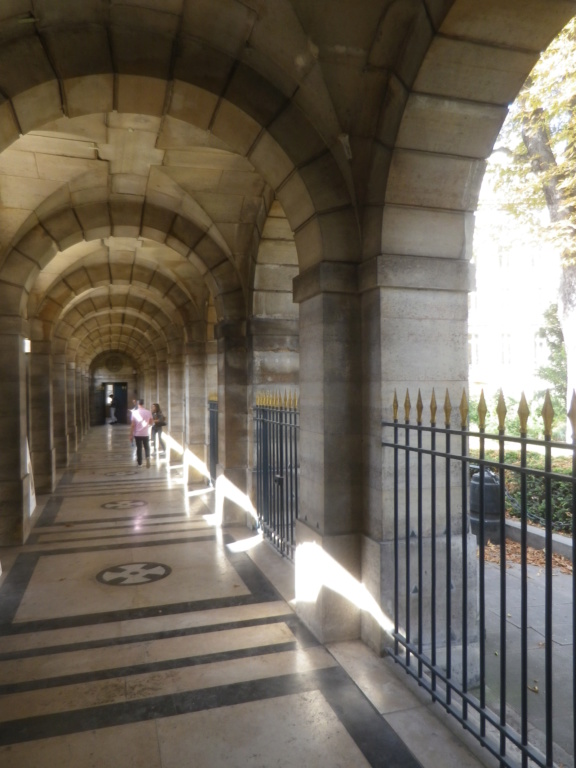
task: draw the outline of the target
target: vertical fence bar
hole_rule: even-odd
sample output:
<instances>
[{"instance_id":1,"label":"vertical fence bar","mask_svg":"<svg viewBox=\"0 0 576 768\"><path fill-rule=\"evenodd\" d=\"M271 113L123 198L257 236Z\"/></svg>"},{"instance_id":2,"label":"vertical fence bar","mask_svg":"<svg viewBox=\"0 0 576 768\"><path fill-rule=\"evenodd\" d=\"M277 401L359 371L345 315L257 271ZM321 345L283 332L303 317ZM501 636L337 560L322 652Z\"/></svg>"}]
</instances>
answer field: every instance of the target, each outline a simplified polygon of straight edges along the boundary
<instances>
[{"instance_id":1,"label":"vertical fence bar","mask_svg":"<svg viewBox=\"0 0 576 768\"><path fill-rule=\"evenodd\" d=\"M417 480L418 486L417 509L417 520L418 540L417 544L418 560L418 675L422 676L423 624L423 591L424 587L423 572L423 482L423 456L422 452L423 444L422 421L422 400L420 391L419 389L417 403L417 443L418 447L417 460Z\"/></svg>"},{"instance_id":2,"label":"vertical fence bar","mask_svg":"<svg viewBox=\"0 0 576 768\"><path fill-rule=\"evenodd\" d=\"M445 530L446 552L446 702L450 705L452 698L452 610L452 568L451 545L452 536L451 525L451 462L450 458L451 446L450 426L451 416L451 405L448 390L446 390L445 403L444 407L446 432L445 443L445 477L446 487L445 491L446 503L446 521Z\"/></svg>"},{"instance_id":3,"label":"vertical fence bar","mask_svg":"<svg viewBox=\"0 0 576 768\"><path fill-rule=\"evenodd\" d=\"M409 450L410 442L410 411L411 405L408 391L407 389L404 407L405 407L405 504L404 512L405 520L405 623L407 644L406 645L406 665L410 667L410 651L409 646L411 642L410 587L410 567L411 563L410 548L410 454Z\"/></svg>"},{"instance_id":4,"label":"vertical fence bar","mask_svg":"<svg viewBox=\"0 0 576 768\"><path fill-rule=\"evenodd\" d=\"M571 527L572 531L572 561L573 565L572 572L572 637L573 641L572 646L572 735L574 749L576 752L576 641L576 612L575 608L576 592L576 568L574 568L574 563L576 559L576 545L575 541L576 535L576 393L573 389L570 408L568 414L572 429L572 496L571 503L572 523Z\"/></svg>"},{"instance_id":5,"label":"vertical fence bar","mask_svg":"<svg viewBox=\"0 0 576 768\"><path fill-rule=\"evenodd\" d=\"M394 550L394 604L393 608L394 616L394 652L397 657L399 650L399 585L400 581L399 566L399 458L399 448L398 450L399 438L398 405L397 395L395 390L393 404L393 424L394 438L393 442L394 446L393 453L393 476L394 498L393 504Z\"/></svg>"},{"instance_id":6,"label":"vertical fence bar","mask_svg":"<svg viewBox=\"0 0 576 768\"><path fill-rule=\"evenodd\" d=\"M437 551L436 546L437 524L436 491L436 414L437 408L435 394L433 389L430 406L431 418L431 456L430 460L431 472L431 581L431 661L432 665L431 676L431 683L432 691L435 692L437 683L436 673L437 655L436 616L437 601L436 600L436 563Z\"/></svg>"},{"instance_id":7,"label":"vertical fence bar","mask_svg":"<svg viewBox=\"0 0 576 768\"><path fill-rule=\"evenodd\" d=\"M521 441L520 471L521 545L521 740L524 747L528 745L528 575L527 496L527 478L525 470L527 466L527 448L526 444L527 430L527 420L529 413L527 402L523 392L518 410L520 422ZM522 768L528 768L528 757L524 749L522 755Z\"/></svg>"},{"instance_id":8,"label":"vertical fence bar","mask_svg":"<svg viewBox=\"0 0 576 768\"><path fill-rule=\"evenodd\" d=\"M486 705L486 633L485 588L485 549L484 526L484 516L485 432L487 408L483 390L478 405L479 433L479 524L478 535L479 559L479 645L480 657L479 661L480 681L480 706L481 710L480 725L481 736L486 736L486 720L484 712Z\"/></svg>"},{"instance_id":9,"label":"vertical fence bar","mask_svg":"<svg viewBox=\"0 0 576 768\"><path fill-rule=\"evenodd\" d=\"M468 717L468 710L466 696L468 692L468 561L468 542L467 477L468 472L467 457L467 446L468 442L466 432L468 425L468 405L465 391L463 391L460 408L461 422L461 491L462 509L461 530L462 552L462 691L464 695L462 703L462 717L465 722Z\"/></svg>"},{"instance_id":10,"label":"vertical fence bar","mask_svg":"<svg viewBox=\"0 0 576 768\"><path fill-rule=\"evenodd\" d=\"M545 670L546 686L545 690L546 704L546 755L547 765L553 766L553 698L552 653L553 630L552 615L553 608L552 585L552 501L551 486L552 454L551 450L552 426L554 412L550 398L549 392L547 392L542 414L544 422L545 439L545 580Z\"/></svg>"},{"instance_id":11,"label":"vertical fence bar","mask_svg":"<svg viewBox=\"0 0 576 768\"><path fill-rule=\"evenodd\" d=\"M507 690L506 677L507 646L506 648L507 628L506 562L506 545L505 516L503 512L505 508L505 474L503 466L505 455L505 417L507 411L502 391L500 390L497 412L499 421L499 428L498 432L499 438L499 505L502 512L500 519L500 643L499 652L500 674L500 755L505 757L507 746L505 732L507 718L506 709Z\"/></svg>"}]
</instances>

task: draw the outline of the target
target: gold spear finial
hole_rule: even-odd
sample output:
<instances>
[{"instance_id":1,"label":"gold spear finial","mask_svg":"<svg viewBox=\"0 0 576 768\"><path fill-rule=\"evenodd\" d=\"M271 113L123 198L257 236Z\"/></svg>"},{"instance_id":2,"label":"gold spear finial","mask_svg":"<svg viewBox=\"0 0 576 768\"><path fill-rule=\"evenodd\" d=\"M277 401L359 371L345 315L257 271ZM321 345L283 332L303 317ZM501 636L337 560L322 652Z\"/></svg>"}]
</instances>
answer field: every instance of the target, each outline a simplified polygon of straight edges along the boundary
<instances>
[{"instance_id":1,"label":"gold spear finial","mask_svg":"<svg viewBox=\"0 0 576 768\"><path fill-rule=\"evenodd\" d=\"M404 403L405 419L406 422L409 422L410 413L411 407L411 405L408 388L406 391L406 395Z\"/></svg>"},{"instance_id":2,"label":"gold spear finial","mask_svg":"<svg viewBox=\"0 0 576 768\"><path fill-rule=\"evenodd\" d=\"M397 421L398 417L398 412L399 404L398 402L396 389L394 390L393 407L393 417L394 421Z\"/></svg>"},{"instance_id":3,"label":"gold spear finial","mask_svg":"<svg viewBox=\"0 0 576 768\"><path fill-rule=\"evenodd\" d=\"M502 389L500 389L499 394L497 408L497 413L499 425L499 431L503 432L505 429L505 420L507 409L504 398Z\"/></svg>"},{"instance_id":4,"label":"gold spear finial","mask_svg":"<svg viewBox=\"0 0 576 768\"><path fill-rule=\"evenodd\" d=\"M445 422L445 426L448 427L450 426L451 412L452 408L449 395L448 389L446 389L445 399L444 404Z\"/></svg>"},{"instance_id":5,"label":"gold spear finial","mask_svg":"<svg viewBox=\"0 0 576 768\"><path fill-rule=\"evenodd\" d=\"M417 403L416 410L417 408L417 424L421 425L422 423L423 401L422 402L421 392L419 388L418 392Z\"/></svg>"},{"instance_id":6,"label":"gold spear finial","mask_svg":"<svg viewBox=\"0 0 576 768\"><path fill-rule=\"evenodd\" d=\"M437 404L434 388L433 387L430 405L431 419L431 426L435 426L436 422Z\"/></svg>"},{"instance_id":7,"label":"gold spear finial","mask_svg":"<svg viewBox=\"0 0 576 768\"><path fill-rule=\"evenodd\" d=\"M541 412L544 422L544 429L545 437L547 438L551 437L552 433L552 425L555 413L553 408L549 390L547 390L543 407Z\"/></svg>"},{"instance_id":8,"label":"gold spear finial","mask_svg":"<svg viewBox=\"0 0 576 768\"><path fill-rule=\"evenodd\" d=\"M480 398L478 406L478 410L479 426L480 430L485 430L486 424L487 407L483 389L482 388Z\"/></svg>"},{"instance_id":9,"label":"gold spear finial","mask_svg":"<svg viewBox=\"0 0 576 768\"><path fill-rule=\"evenodd\" d=\"M527 422L530 412L526 398L524 392L522 392L521 398L518 409L518 413L520 424L520 428L521 434L527 434Z\"/></svg>"},{"instance_id":10,"label":"gold spear finial","mask_svg":"<svg viewBox=\"0 0 576 768\"><path fill-rule=\"evenodd\" d=\"M463 391L459 409L461 418L461 425L462 429L466 429L468 425L468 414L469 410L468 401L465 389L463 387Z\"/></svg>"}]
</instances>

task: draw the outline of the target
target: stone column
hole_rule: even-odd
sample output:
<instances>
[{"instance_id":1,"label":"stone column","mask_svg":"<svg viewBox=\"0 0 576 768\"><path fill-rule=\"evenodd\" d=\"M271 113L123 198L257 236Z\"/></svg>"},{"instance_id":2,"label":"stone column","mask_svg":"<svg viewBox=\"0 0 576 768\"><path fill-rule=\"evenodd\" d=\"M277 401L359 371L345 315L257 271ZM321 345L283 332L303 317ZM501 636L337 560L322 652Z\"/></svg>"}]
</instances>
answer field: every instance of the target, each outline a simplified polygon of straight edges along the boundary
<instances>
[{"instance_id":1,"label":"stone column","mask_svg":"<svg viewBox=\"0 0 576 768\"><path fill-rule=\"evenodd\" d=\"M157 391L157 399L155 401L160 403L161 408L165 409L165 413L167 413L169 406L170 395L169 388L169 371L168 364L165 360L159 361L156 373Z\"/></svg>"},{"instance_id":2,"label":"stone column","mask_svg":"<svg viewBox=\"0 0 576 768\"><path fill-rule=\"evenodd\" d=\"M467 342L467 295L473 284L472 266L464 259L380 255L361 266L363 369L365 397L363 406L365 511L362 544L363 582L389 619L394 615L394 553L398 553L403 583L400 596L401 624L405 625L405 604L406 522L403 504L400 509L399 541L394 540L393 491L393 453L382 448L382 418L393 420L393 401L395 389L399 402L399 422L404 423L404 400L408 389L412 404L411 423L416 423L416 400L420 389L424 405L423 424L430 425L430 398L434 387L438 403L437 424L444 425L443 404L447 388L454 408L452 426L459 428L458 405L468 377ZM462 591L462 547L461 478L458 466L450 477L452 508L452 541L446 542L444 509L438 503L435 547L440 571L449 545L453 557L452 600L455 633L459 625L458 614ZM431 564L430 467L425 458L423 501L423 568L429 585ZM363 615L362 639L381 652L388 641L386 635L368 615ZM475 541L470 542L468 593L471 601L470 614L473 618L476 593ZM411 534L409 543L411 572L417 585L418 537ZM411 609L412 640L416 636L418 592L414 587ZM424 644L430 643L430 617L425 609L421 632ZM438 626L446 600L443 582L436 597ZM444 465L441 461L436 478L437 489L443 494L446 483ZM410 506L410 530L416 532L416 509ZM405 481L403 475L399 480L400 493L404 499ZM410 497L416 505L417 493L415 485ZM442 637L437 635L439 658ZM477 640L471 630L469 641Z\"/></svg>"},{"instance_id":3,"label":"stone column","mask_svg":"<svg viewBox=\"0 0 576 768\"><path fill-rule=\"evenodd\" d=\"M68 431L68 422L66 400L67 402L66 389L66 361L64 355L55 355L52 360L53 429L54 431L54 438L53 442L56 453L56 467L61 469L68 466L69 458Z\"/></svg>"},{"instance_id":4,"label":"stone column","mask_svg":"<svg viewBox=\"0 0 576 768\"><path fill-rule=\"evenodd\" d=\"M28 335L27 324L19 318L3 316L0 320L0 357L2 361L3 371L1 382L0 415L3 428L4 442L0 464L0 545L4 546L24 544L30 531L31 499L31 477L28 471L27 450L27 356L24 350L24 340Z\"/></svg>"},{"instance_id":5,"label":"stone column","mask_svg":"<svg viewBox=\"0 0 576 768\"><path fill-rule=\"evenodd\" d=\"M207 407L206 378L206 342L192 342L187 345L186 364L186 409L185 440L188 448L204 464L208 464L208 450L207 419L206 415ZM196 471L192 471L189 478L189 482L199 482L207 480Z\"/></svg>"},{"instance_id":6,"label":"stone column","mask_svg":"<svg viewBox=\"0 0 576 768\"><path fill-rule=\"evenodd\" d=\"M52 359L50 342L42 341L32 341L31 345L30 366L31 442L31 456L34 473L35 490L39 493L51 493L55 486L55 471L56 453L54 448L53 431Z\"/></svg>"},{"instance_id":7,"label":"stone column","mask_svg":"<svg viewBox=\"0 0 576 768\"><path fill-rule=\"evenodd\" d=\"M167 401L167 412L168 430L173 439L184 448L184 399L185 395L184 388L184 367L182 357L169 360L168 373L168 386L169 398Z\"/></svg>"},{"instance_id":8,"label":"stone column","mask_svg":"<svg viewBox=\"0 0 576 768\"><path fill-rule=\"evenodd\" d=\"M76 452L78 447L78 434L76 412L76 376L75 363L71 362L66 362L66 400L67 422L67 429L68 445L69 451Z\"/></svg>"},{"instance_id":9,"label":"stone column","mask_svg":"<svg viewBox=\"0 0 576 768\"><path fill-rule=\"evenodd\" d=\"M85 370L83 376L84 405L85 420L85 424L86 432L88 432L90 428L91 424L90 403L91 403L91 379L89 370Z\"/></svg>"},{"instance_id":10,"label":"stone column","mask_svg":"<svg viewBox=\"0 0 576 768\"><path fill-rule=\"evenodd\" d=\"M245 323L241 322L220 324L216 329L218 348L218 401L219 405L218 424L218 475L223 474L244 495L247 491L247 465L248 426L247 393L247 344ZM228 499L224 505L224 523L238 522L246 523L246 512Z\"/></svg>"},{"instance_id":11,"label":"stone column","mask_svg":"<svg viewBox=\"0 0 576 768\"><path fill-rule=\"evenodd\" d=\"M251 386L249 404L255 404L258 394L268 392L279 393L281 397L289 393L299 397L299 327L297 319L279 318L259 318L252 318L249 324L248 343L249 347L248 380ZM250 458L250 496L255 503L254 477L253 472L256 462L253 430L249 430L250 441L248 454Z\"/></svg>"},{"instance_id":12,"label":"stone column","mask_svg":"<svg viewBox=\"0 0 576 768\"><path fill-rule=\"evenodd\" d=\"M86 432L86 428L84 406L84 389L83 385L84 381L83 373L80 368L76 367L75 376L76 402L76 411L77 427L78 443L82 440Z\"/></svg>"},{"instance_id":13,"label":"stone column","mask_svg":"<svg viewBox=\"0 0 576 768\"><path fill-rule=\"evenodd\" d=\"M322 643L359 637L360 627L359 609L352 599L342 597L341 590L360 578L360 534L362 519L361 457L362 453L361 416L360 304L357 287L357 269L355 265L322 263L294 279L294 296L300 307L300 508L296 531L296 556L297 612ZM338 577L342 568L351 578L345 586ZM309 591L314 582L317 589Z\"/></svg>"}]
</instances>

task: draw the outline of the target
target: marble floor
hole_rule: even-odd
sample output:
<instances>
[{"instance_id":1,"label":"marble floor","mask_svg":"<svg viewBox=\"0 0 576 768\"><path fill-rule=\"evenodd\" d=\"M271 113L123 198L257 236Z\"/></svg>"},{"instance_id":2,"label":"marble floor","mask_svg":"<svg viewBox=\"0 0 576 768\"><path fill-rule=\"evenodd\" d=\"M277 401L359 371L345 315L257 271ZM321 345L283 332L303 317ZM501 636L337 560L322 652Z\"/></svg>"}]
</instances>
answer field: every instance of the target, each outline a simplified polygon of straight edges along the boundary
<instances>
[{"instance_id":1,"label":"marble floor","mask_svg":"<svg viewBox=\"0 0 576 768\"><path fill-rule=\"evenodd\" d=\"M342 768L356 766L476 768L481 765L472 748L458 739L416 691L407 689L392 666L358 642L322 646L299 621L293 610L293 566L263 542L245 552L237 543L253 535L246 527L217 529L213 524L212 493L205 487L184 493L181 469L156 456L150 468L137 468L124 424L92 428L52 496L38 498L33 531L25 546L0 549L0 767L5 768L108 768L167 768L232 766Z\"/></svg>"}]
</instances>

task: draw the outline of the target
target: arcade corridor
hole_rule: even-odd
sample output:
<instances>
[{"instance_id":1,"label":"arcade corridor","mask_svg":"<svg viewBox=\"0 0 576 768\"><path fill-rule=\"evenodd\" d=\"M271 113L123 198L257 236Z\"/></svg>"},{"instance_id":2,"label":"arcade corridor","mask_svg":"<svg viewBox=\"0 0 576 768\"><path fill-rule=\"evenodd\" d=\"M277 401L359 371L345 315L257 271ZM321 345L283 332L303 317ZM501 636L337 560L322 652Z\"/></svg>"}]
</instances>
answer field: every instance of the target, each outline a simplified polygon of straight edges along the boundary
<instances>
[{"instance_id":1,"label":"arcade corridor","mask_svg":"<svg viewBox=\"0 0 576 768\"><path fill-rule=\"evenodd\" d=\"M172 768L210 766L391 766L409 768L456 765L467 768L480 765L386 665L358 641L322 647L297 619L290 605L294 579L291 565L263 543L247 551L234 543L254 536L247 527L216 529L211 523L213 495L200 486L186 500L176 467L154 460L150 469L136 467L128 440L128 426L94 427L83 441L73 465L61 475L54 495L40 497L32 533L25 546L0 549L3 572L0 583L0 763L4 768L101 767Z\"/></svg>"}]
</instances>

